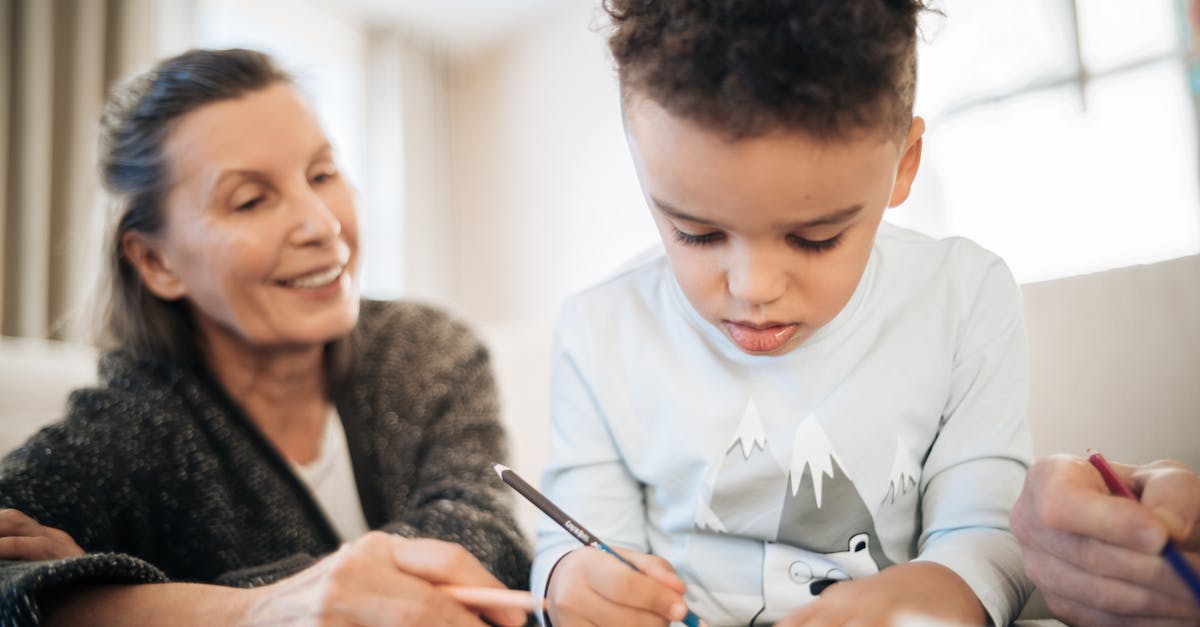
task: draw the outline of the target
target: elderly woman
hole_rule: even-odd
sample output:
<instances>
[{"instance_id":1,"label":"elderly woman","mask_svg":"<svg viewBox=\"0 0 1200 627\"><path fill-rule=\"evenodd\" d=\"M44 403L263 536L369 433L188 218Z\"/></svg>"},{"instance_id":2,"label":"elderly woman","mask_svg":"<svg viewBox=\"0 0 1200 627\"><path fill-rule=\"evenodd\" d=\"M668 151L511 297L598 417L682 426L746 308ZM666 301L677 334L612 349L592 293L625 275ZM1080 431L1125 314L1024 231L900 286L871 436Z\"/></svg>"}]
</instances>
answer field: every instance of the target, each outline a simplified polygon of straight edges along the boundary
<instances>
[{"instance_id":1,"label":"elderly woman","mask_svg":"<svg viewBox=\"0 0 1200 627\"><path fill-rule=\"evenodd\" d=\"M65 420L40 432L0 465L0 624L198 624L243 623L482 625L479 613L495 624L523 624L521 612L460 606L440 585L526 587L529 559L504 490L489 469L505 452L487 351L465 328L438 311L414 304L361 301L358 289L361 264L354 192L339 172L332 147L296 86L266 55L246 50L200 51L171 58L114 95L104 119L102 178L121 208L107 258L112 281L105 323L111 349L100 360L101 387L74 392Z\"/></svg>"}]
</instances>

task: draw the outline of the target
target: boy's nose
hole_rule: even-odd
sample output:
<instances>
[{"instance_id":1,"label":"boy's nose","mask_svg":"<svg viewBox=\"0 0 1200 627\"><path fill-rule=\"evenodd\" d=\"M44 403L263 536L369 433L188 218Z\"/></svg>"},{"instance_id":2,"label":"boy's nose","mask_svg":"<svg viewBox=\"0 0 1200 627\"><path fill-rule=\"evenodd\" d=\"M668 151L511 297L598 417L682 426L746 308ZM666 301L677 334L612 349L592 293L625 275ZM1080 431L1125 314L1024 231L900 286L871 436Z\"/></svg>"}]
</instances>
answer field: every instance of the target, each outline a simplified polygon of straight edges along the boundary
<instances>
[{"instance_id":1,"label":"boy's nose","mask_svg":"<svg viewBox=\"0 0 1200 627\"><path fill-rule=\"evenodd\" d=\"M787 276L784 268L769 254L747 251L738 256L729 266L726 273L729 293L738 300L749 305L764 305L778 300L787 289Z\"/></svg>"}]
</instances>

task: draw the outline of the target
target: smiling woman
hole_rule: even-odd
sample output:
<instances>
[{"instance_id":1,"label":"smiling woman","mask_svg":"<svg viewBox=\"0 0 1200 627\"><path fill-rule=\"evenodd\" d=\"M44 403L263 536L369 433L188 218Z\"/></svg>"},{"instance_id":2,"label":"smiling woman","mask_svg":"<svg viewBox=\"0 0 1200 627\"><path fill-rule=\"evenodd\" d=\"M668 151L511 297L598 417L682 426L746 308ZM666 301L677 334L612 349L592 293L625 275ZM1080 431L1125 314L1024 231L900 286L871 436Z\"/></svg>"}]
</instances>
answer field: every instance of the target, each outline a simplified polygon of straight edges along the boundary
<instances>
[{"instance_id":1,"label":"smiling woman","mask_svg":"<svg viewBox=\"0 0 1200 627\"><path fill-rule=\"evenodd\" d=\"M339 173L333 149L304 98L267 55L245 50L193 51L167 60L114 95L104 119L103 175L118 212L107 255L111 279L100 387L74 393L65 420L46 429L0 462L0 624L207 624L296 621L324 624L484 624L523 624L524 613L461 604L437 586L525 587L529 559L502 487L489 476L489 464L505 456L495 391L486 351L464 326L440 312L414 304L361 301L356 195Z\"/></svg>"}]
</instances>

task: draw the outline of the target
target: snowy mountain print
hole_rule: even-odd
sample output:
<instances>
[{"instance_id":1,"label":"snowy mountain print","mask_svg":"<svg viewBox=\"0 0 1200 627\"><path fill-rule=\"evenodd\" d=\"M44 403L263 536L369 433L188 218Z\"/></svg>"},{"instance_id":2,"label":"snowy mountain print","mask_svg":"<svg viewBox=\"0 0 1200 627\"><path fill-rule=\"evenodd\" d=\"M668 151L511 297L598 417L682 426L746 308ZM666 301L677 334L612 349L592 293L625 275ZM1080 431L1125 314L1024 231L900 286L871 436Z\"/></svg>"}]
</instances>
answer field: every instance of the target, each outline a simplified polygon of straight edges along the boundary
<instances>
[{"instance_id":1,"label":"snowy mountain print","mask_svg":"<svg viewBox=\"0 0 1200 627\"><path fill-rule=\"evenodd\" d=\"M782 505L776 495L787 479L767 438L756 402L750 399L721 460L712 466L705 483L710 489L706 502L699 503L694 520L697 529L757 537L773 537Z\"/></svg>"},{"instance_id":2,"label":"snowy mountain print","mask_svg":"<svg viewBox=\"0 0 1200 627\"><path fill-rule=\"evenodd\" d=\"M789 474L792 496L796 495L801 486L801 481L807 469L810 473L816 506L821 507L823 495L824 477L834 477L834 464L844 466L819 422L811 413L798 427L795 434Z\"/></svg>"},{"instance_id":3,"label":"snowy mountain print","mask_svg":"<svg viewBox=\"0 0 1200 627\"><path fill-rule=\"evenodd\" d=\"M736 431L730 448L740 445L743 457L747 460L756 446L759 450L764 450L766 445L766 435L757 406L751 397Z\"/></svg>"},{"instance_id":4,"label":"snowy mountain print","mask_svg":"<svg viewBox=\"0 0 1200 627\"><path fill-rule=\"evenodd\" d=\"M896 497L907 494L909 490L915 489L920 476L921 468L920 464L903 440L898 437L889 478L889 485L887 493L883 499L883 503L894 504Z\"/></svg>"}]
</instances>

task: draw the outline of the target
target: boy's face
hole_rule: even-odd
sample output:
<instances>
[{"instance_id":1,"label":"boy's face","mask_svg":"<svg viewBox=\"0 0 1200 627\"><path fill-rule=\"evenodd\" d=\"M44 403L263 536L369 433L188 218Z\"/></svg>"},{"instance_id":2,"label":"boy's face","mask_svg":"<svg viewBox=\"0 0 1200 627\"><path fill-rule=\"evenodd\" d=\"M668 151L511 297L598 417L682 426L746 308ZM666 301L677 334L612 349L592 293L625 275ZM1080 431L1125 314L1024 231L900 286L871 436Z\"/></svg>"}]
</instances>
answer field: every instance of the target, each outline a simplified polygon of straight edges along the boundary
<instances>
[{"instance_id":1,"label":"boy's face","mask_svg":"<svg viewBox=\"0 0 1200 627\"><path fill-rule=\"evenodd\" d=\"M924 123L917 117L902 145L878 132L859 139L818 141L803 133L779 132L731 142L714 132L671 114L650 99L634 97L625 108L627 130L635 164L675 276L692 306L745 353L777 356L793 350L845 308L864 271L884 209L904 202L919 164Z\"/></svg>"}]
</instances>

